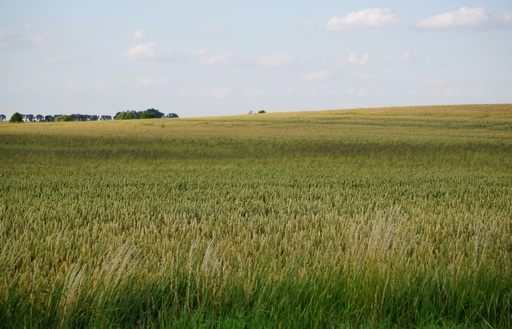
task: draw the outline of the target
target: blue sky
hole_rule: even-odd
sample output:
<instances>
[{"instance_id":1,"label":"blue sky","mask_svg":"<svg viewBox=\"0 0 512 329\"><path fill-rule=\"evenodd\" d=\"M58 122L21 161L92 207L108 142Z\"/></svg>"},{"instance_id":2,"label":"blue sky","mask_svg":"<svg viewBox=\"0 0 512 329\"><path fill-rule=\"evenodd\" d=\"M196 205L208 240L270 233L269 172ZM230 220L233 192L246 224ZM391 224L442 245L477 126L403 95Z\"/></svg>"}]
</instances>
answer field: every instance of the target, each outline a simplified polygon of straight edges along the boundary
<instances>
[{"instance_id":1,"label":"blue sky","mask_svg":"<svg viewBox=\"0 0 512 329\"><path fill-rule=\"evenodd\" d=\"M340 1L194 0L190 1L130 0L46 1L0 0L0 113L8 117L16 111L25 114L114 114L119 111L156 108L165 113L172 112L184 117L242 114L263 110L274 112L412 105L482 103L512 103L512 0L461 1Z\"/></svg>"}]
</instances>

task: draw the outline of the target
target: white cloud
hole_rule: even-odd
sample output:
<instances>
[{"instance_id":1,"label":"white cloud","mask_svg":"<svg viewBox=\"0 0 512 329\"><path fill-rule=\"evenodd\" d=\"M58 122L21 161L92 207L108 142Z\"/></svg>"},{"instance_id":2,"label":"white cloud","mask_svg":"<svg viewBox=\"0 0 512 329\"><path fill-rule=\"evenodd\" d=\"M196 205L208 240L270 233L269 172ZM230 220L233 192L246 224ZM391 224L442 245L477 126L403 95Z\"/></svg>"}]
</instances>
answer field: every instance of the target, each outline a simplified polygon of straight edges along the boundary
<instances>
[{"instance_id":1,"label":"white cloud","mask_svg":"<svg viewBox=\"0 0 512 329\"><path fill-rule=\"evenodd\" d=\"M352 12L343 17L334 17L327 22L327 29L332 30L345 30L357 28L370 28L394 25L400 22L400 18L398 14L386 8L371 8L356 12Z\"/></svg>"},{"instance_id":2,"label":"white cloud","mask_svg":"<svg viewBox=\"0 0 512 329\"><path fill-rule=\"evenodd\" d=\"M332 71L328 70L320 70L322 71L318 71L312 72L303 76L302 79L302 80L311 81L317 81L326 80L330 78L332 74Z\"/></svg>"},{"instance_id":3,"label":"white cloud","mask_svg":"<svg viewBox=\"0 0 512 329\"><path fill-rule=\"evenodd\" d=\"M129 60L159 60L168 58L170 52L167 48L159 48L155 42L150 42L146 43L143 43L131 48L125 53L125 57Z\"/></svg>"},{"instance_id":4,"label":"white cloud","mask_svg":"<svg viewBox=\"0 0 512 329\"><path fill-rule=\"evenodd\" d=\"M206 65L225 65L233 63L235 56L230 53L216 54L208 50L203 49L197 50L189 52L189 57L194 61L198 62L199 64Z\"/></svg>"},{"instance_id":5,"label":"white cloud","mask_svg":"<svg viewBox=\"0 0 512 329\"><path fill-rule=\"evenodd\" d=\"M364 65L366 64L370 61L370 57L371 58L369 54L365 54L360 57L359 57L354 53L350 53L347 59L350 64L359 65Z\"/></svg>"},{"instance_id":6,"label":"white cloud","mask_svg":"<svg viewBox=\"0 0 512 329\"><path fill-rule=\"evenodd\" d=\"M67 82L69 83L65 84L64 89L69 90L71 90L75 89L76 85L77 85L76 82L72 81L73 82Z\"/></svg>"},{"instance_id":7,"label":"white cloud","mask_svg":"<svg viewBox=\"0 0 512 329\"><path fill-rule=\"evenodd\" d=\"M363 97L367 95L368 91L366 88L361 88L357 89L353 87L351 87L347 89L346 93L349 95L354 96Z\"/></svg>"},{"instance_id":8,"label":"white cloud","mask_svg":"<svg viewBox=\"0 0 512 329\"><path fill-rule=\"evenodd\" d=\"M40 35L35 35L37 36L34 36L33 40L35 45L42 45L44 44L44 40L45 40L44 36Z\"/></svg>"},{"instance_id":9,"label":"white cloud","mask_svg":"<svg viewBox=\"0 0 512 329\"><path fill-rule=\"evenodd\" d=\"M453 28L451 27L474 27L483 25L490 20L490 13L487 9L480 7L473 8L463 7L456 11L449 12L430 17L420 20L417 24L418 27L426 29Z\"/></svg>"},{"instance_id":10,"label":"white cloud","mask_svg":"<svg viewBox=\"0 0 512 329\"><path fill-rule=\"evenodd\" d=\"M55 36L49 33L45 33L43 34L35 35L32 39L33 44L36 46L48 46L53 47L57 45L57 41Z\"/></svg>"},{"instance_id":11,"label":"white cloud","mask_svg":"<svg viewBox=\"0 0 512 329\"><path fill-rule=\"evenodd\" d=\"M502 15L501 20L503 23L508 24L512 24L512 12L510 13L506 13Z\"/></svg>"},{"instance_id":12,"label":"white cloud","mask_svg":"<svg viewBox=\"0 0 512 329\"><path fill-rule=\"evenodd\" d=\"M131 39L136 40L142 40L146 38L147 36L147 34L145 32L141 31L135 31L131 37Z\"/></svg>"},{"instance_id":13,"label":"white cloud","mask_svg":"<svg viewBox=\"0 0 512 329\"><path fill-rule=\"evenodd\" d=\"M404 52L402 55L402 60L406 62L408 62L412 61L412 55L408 52Z\"/></svg>"},{"instance_id":14,"label":"white cloud","mask_svg":"<svg viewBox=\"0 0 512 329\"><path fill-rule=\"evenodd\" d=\"M401 56L401 60L404 62L410 62L415 63L423 61L423 59L419 56L416 55L409 52L403 52Z\"/></svg>"},{"instance_id":15,"label":"white cloud","mask_svg":"<svg viewBox=\"0 0 512 329\"><path fill-rule=\"evenodd\" d=\"M149 60L156 59L157 55L157 50L156 43L154 42L150 42L148 43L140 44L130 49L125 53L125 57L130 60L134 60L149 59Z\"/></svg>"},{"instance_id":16,"label":"white cloud","mask_svg":"<svg viewBox=\"0 0 512 329\"><path fill-rule=\"evenodd\" d=\"M292 64L295 60L296 56L294 54L287 52L285 52L264 57L260 59L260 62L263 66L271 68L280 67L286 66Z\"/></svg>"},{"instance_id":17,"label":"white cloud","mask_svg":"<svg viewBox=\"0 0 512 329\"><path fill-rule=\"evenodd\" d=\"M225 98L230 94L231 90L229 87L219 87L221 88L215 88L201 91L197 94L201 97L206 98L211 98L220 99Z\"/></svg>"},{"instance_id":18,"label":"white cloud","mask_svg":"<svg viewBox=\"0 0 512 329\"><path fill-rule=\"evenodd\" d=\"M229 33L229 31L219 28L217 28L212 31L211 35L216 38L223 36Z\"/></svg>"},{"instance_id":19,"label":"white cloud","mask_svg":"<svg viewBox=\"0 0 512 329\"><path fill-rule=\"evenodd\" d=\"M62 42L62 38L55 35L51 33L43 33L31 36L29 36L15 32L6 30L0 30L0 49L22 49L34 47L56 47Z\"/></svg>"}]
</instances>

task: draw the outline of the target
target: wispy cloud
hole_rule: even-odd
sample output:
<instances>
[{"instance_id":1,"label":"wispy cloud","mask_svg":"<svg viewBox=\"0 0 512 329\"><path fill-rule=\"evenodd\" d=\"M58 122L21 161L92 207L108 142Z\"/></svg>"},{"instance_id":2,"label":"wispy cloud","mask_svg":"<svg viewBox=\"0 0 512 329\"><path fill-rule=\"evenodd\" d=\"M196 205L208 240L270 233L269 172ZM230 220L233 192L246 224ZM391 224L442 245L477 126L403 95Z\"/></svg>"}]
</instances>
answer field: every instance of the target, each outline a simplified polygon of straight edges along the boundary
<instances>
[{"instance_id":1,"label":"wispy cloud","mask_svg":"<svg viewBox=\"0 0 512 329\"><path fill-rule=\"evenodd\" d=\"M21 36L12 31L0 30L0 49L7 49L16 47L16 45L20 46Z\"/></svg>"},{"instance_id":2,"label":"wispy cloud","mask_svg":"<svg viewBox=\"0 0 512 329\"><path fill-rule=\"evenodd\" d=\"M366 81L371 80L376 78L381 74L377 73L365 73L360 76L360 80Z\"/></svg>"},{"instance_id":3,"label":"wispy cloud","mask_svg":"<svg viewBox=\"0 0 512 329\"><path fill-rule=\"evenodd\" d=\"M460 27L474 27L481 26L489 22L491 18L490 11L482 7L471 8L467 7L463 7L456 11L444 13L423 19L417 22L417 27L424 29L436 29Z\"/></svg>"},{"instance_id":4,"label":"wispy cloud","mask_svg":"<svg viewBox=\"0 0 512 329\"><path fill-rule=\"evenodd\" d=\"M22 33L15 32L6 30L0 30L0 49L20 49L38 47L51 47L51 48L59 46L63 41L67 41L63 37L47 32L29 36Z\"/></svg>"},{"instance_id":5,"label":"wispy cloud","mask_svg":"<svg viewBox=\"0 0 512 329\"><path fill-rule=\"evenodd\" d=\"M511 13L507 13L503 14L501 18L501 22L508 25L512 25L512 11Z\"/></svg>"},{"instance_id":6,"label":"wispy cloud","mask_svg":"<svg viewBox=\"0 0 512 329\"><path fill-rule=\"evenodd\" d=\"M354 53L350 53L348 57L347 58L348 63L356 65L363 65L367 64L370 60L371 56L369 54L365 54L359 57Z\"/></svg>"},{"instance_id":7,"label":"wispy cloud","mask_svg":"<svg viewBox=\"0 0 512 329\"><path fill-rule=\"evenodd\" d=\"M229 33L229 31L221 28L215 28L211 33L212 36L216 38L221 37Z\"/></svg>"},{"instance_id":8,"label":"wispy cloud","mask_svg":"<svg viewBox=\"0 0 512 329\"><path fill-rule=\"evenodd\" d=\"M157 56L157 51L156 44L155 42L152 42L148 43L140 44L130 49L125 53L125 57L130 60L151 59L155 59Z\"/></svg>"},{"instance_id":9,"label":"wispy cloud","mask_svg":"<svg viewBox=\"0 0 512 329\"><path fill-rule=\"evenodd\" d=\"M322 70L313 72L307 74L302 77L302 80L309 81L320 81L329 79L332 75L333 72L330 70Z\"/></svg>"},{"instance_id":10,"label":"wispy cloud","mask_svg":"<svg viewBox=\"0 0 512 329\"><path fill-rule=\"evenodd\" d=\"M281 53L267 56L260 59L260 63L264 66L270 68L274 68L287 66L291 64L295 61L296 57L295 55L289 52L283 52L285 53Z\"/></svg>"},{"instance_id":11,"label":"wispy cloud","mask_svg":"<svg viewBox=\"0 0 512 329\"><path fill-rule=\"evenodd\" d=\"M189 52L189 58L194 61L200 64L205 65L226 65L234 63L235 57L233 54L229 53L218 54L206 49L202 49L200 50L196 50Z\"/></svg>"},{"instance_id":12,"label":"wispy cloud","mask_svg":"<svg viewBox=\"0 0 512 329\"><path fill-rule=\"evenodd\" d=\"M145 32L138 30L140 31L135 31L130 37L130 39L135 40L143 40L147 38L147 34Z\"/></svg>"},{"instance_id":13,"label":"wispy cloud","mask_svg":"<svg viewBox=\"0 0 512 329\"><path fill-rule=\"evenodd\" d=\"M407 62L411 62L413 58L413 57L410 52L404 52L401 57L403 61Z\"/></svg>"},{"instance_id":14,"label":"wispy cloud","mask_svg":"<svg viewBox=\"0 0 512 329\"><path fill-rule=\"evenodd\" d=\"M164 83L165 83L166 80L164 79L159 79L153 78L146 77L139 79L139 81L137 82L137 86L142 87L152 87L160 85Z\"/></svg>"},{"instance_id":15,"label":"wispy cloud","mask_svg":"<svg viewBox=\"0 0 512 329\"><path fill-rule=\"evenodd\" d=\"M58 47L73 40L80 39L77 37L61 35L57 35L52 33L47 32L45 33L37 34L32 37L32 45L39 47L48 47L53 48Z\"/></svg>"},{"instance_id":16,"label":"wispy cloud","mask_svg":"<svg viewBox=\"0 0 512 329\"><path fill-rule=\"evenodd\" d=\"M332 17L327 23L327 29L332 30L346 30L358 28L372 28L388 26L397 24L400 22L400 18L398 14L386 8L371 8L356 12L352 12L343 17Z\"/></svg>"},{"instance_id":17,"label":"wispy cloud","mask_svg":"<svg viewBox=\"0 0 512 329\"><path fill-rule=\"evenodd\" d=\"M407 51L403 53L402 52L401 58L402 62L407 63L418 63L423 61L423 58L420 56L416 54Z\"/></svg>"},{"instance_id":18,"label":"wispy cloud","mask_svg":"<svg viewBox=\"0 0 512 329\"><path fill-rule=\"evenodd\" d=\"M136 46L132 48L125 52L125 57L129 60L150 60L163 59L169 54L169 50L158 47L155 42L149 42L147 43L143 43Z\"/></svg>"},{"instance_id":19,"label":"wispy cloud","mask_svg":"<svg viewBox=\"0 0 512 329\"><path fill-rule=\"evenodd\" d=\"M311 20L309 20L304 22L303 21L302 27L305 29L311 29L315 28L316 24L315 21Z\"/></svg>"},{"instance_id":20,"label":"wispy cloud","mask_svg":"<svg viewBox=\"0 0 512 329\"><path fill-rule=\"evenodd\" d=\"M346 94L352 96L364 97L365 96L368 94L368 90L365 88L361 88L351 87L347 89Z\"/></svg>"}]
</instances>

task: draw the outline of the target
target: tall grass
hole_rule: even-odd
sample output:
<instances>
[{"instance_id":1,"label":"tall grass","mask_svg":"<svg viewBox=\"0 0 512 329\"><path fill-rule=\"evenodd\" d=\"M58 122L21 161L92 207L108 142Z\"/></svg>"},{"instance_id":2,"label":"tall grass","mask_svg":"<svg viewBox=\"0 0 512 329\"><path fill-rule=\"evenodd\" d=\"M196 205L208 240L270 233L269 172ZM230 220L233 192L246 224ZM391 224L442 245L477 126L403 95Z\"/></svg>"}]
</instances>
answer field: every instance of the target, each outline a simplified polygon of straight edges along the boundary
<instances>
[{"instance_id":1,"label":"tall grass","mask_svg":"<svg viewBox=\"0 0 512 329\"><path fill-rule=\"evenodd\" d=\"M486 327L512 327L512 108L509 104L480 106L426 107L261 115L196 119L151 120L136 122L103 122L0 125L0 327L104 328L117 327Z\"/></svg>"}]
</instances>

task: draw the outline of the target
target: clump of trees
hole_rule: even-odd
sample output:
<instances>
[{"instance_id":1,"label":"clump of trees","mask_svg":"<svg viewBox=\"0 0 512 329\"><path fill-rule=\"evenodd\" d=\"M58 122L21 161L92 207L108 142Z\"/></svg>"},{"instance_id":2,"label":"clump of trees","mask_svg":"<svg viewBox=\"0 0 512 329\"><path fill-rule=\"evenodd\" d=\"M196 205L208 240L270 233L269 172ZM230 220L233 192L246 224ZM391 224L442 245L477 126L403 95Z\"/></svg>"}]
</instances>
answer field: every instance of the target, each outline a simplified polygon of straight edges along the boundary
<instances>
[{"instance_id":1,"label":"clump of trees","mask_svg":"<svg viewBox=\"0 0 512 329\"><path fill-rule=\"evenodd\" d=\"M77 121L95 121L99 120L103 121L117 119L115 120L134 119L168 118L178 118L178 115L174 113L170 113L166 115L158 110L153 108L143 111L129 111L119 112L113 117L110 115L103 115L99 116L97 115L77 114L63 115L65 114L46 115L44 116L40 114L36 115L30 114L22 114L18 112L14 113L9 121L12 122L54 122ZM0 121L6 120L6 116L0 113Z\"/></svg>"},{"instance_id":2,"label":"clump of trees","mask_svg":"<svg viewBox=\"0 0 512 329\"><path fill-rule=\"evenodd\" d=\"M119 120L140 119L145 119L174 118L178 118L178 115L174 113L170 113L166 115L158 110L153 108L142 111L137 112L132 110L128 111L124 111L116 113L114 117L115 120Z\"/></svg>"}]
</instances>

